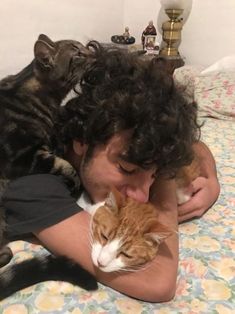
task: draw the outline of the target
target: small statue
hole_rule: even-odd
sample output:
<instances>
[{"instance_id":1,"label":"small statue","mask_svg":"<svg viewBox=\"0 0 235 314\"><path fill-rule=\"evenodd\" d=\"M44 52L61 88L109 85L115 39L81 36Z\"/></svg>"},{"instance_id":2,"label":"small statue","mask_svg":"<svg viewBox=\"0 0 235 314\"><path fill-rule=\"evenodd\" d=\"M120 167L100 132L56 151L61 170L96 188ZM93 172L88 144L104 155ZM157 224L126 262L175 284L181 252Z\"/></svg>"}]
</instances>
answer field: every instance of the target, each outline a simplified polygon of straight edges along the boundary
<instances>
[{"instance_id":1,"label":"small statue","mask_svg":"<svg viewBox=\"0 0 235 314\"><path fill-rule=\"evenodd\" d=\"M125 30L123 34L124 38L127 39L130 37L129 28L130 27L125 27Z\"/></svg>"},{"instance_id":2,"label":"small statue","mask_svg":"<svg viewBox=\"0 0 235 314\"><path fill-rule=\"evenodd\" d=\"M156 36L157 34L155 26L153 25L153 21L151 20L148 25L143 32L141 38L142 44L144 49L145 41L145 36L147 36L151 35Z\"/></svg>"},{"instance_id":3,"label":"small statue","mask_svg":"<svg viewBox=\"0 0 235 314\"><path fill-rule=\"evenodd\" d=\"M135 38L132 36L130 36L129 29L129 27L125 27L125 30L123 34L121 35L114 35L111 37L111 41L117 44L131 44L135 43Z\"/></svg>"}]
</instances>

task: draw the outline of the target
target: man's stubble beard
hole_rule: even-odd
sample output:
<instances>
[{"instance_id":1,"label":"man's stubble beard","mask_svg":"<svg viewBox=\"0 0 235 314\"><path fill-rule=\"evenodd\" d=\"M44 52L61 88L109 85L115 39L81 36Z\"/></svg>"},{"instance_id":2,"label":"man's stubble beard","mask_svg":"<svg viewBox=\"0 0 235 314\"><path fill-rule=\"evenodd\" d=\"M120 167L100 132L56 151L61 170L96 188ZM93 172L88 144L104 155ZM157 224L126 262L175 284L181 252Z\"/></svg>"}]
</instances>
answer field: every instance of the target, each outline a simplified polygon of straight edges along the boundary
<instances>
[{"instance_id":1,"label":"man's stubble beard","mask_svg":"<svg viewBox=\"0 0 235 314\"><path fill-rule=\"evenodd\" d=\"M109 189L108 187L104 187L103 184L100 184L99 179L94 176L90 172L90 171L92 167L92 160L94 150L90 148L89 147L87 151L81 160L80 164L80 168L79 170L81 182L83 187L86 191L93 202L103 201L103 199L97 201L93 199L95 195L91 195L92 192L99 192L100 190L107 189L107 193ZM107 194L103 196L105 197L104 198L108 195Z\"/></svg>"}]
</instances>

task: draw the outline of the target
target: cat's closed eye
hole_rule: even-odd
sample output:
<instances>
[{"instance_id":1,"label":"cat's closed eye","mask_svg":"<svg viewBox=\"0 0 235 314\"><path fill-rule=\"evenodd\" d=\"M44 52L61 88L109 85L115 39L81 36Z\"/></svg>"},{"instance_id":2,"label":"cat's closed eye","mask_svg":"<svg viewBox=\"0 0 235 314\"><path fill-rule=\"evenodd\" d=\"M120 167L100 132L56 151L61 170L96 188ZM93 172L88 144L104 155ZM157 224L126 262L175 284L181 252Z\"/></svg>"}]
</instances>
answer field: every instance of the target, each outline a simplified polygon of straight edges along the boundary
<instances>
[{"instance_id":1,"label":"cat's closed eye","mask_svg":"<svg viewBox=\"0 0 235 314\"><path fill-rule=\"evenodd\" d=\"M119 256L122 256L128 259L132 259L133 257L129 254L125 252L124 253L123 251L119 253Z\"/></svg>"}]
</instances>

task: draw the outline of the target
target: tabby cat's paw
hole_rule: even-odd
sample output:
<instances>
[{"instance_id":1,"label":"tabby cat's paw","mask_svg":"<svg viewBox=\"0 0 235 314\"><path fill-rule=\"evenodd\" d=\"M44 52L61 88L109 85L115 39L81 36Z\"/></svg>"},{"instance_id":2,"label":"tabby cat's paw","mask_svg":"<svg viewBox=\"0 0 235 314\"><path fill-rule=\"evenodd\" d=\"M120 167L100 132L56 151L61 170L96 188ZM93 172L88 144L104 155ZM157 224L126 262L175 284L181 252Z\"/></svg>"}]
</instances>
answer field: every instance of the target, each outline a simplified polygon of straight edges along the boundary
<instances>
[{"instance_id":1,"label":"tabby cat's paw","mask_svg":"<svg viewBox=\"0 0 235 314\"><path fill-rule=\"evenodd\" d=\"M65 183L67 186L71 194L74 198L78 198L81 185L80 179L78 175L75 176L67 177L64 179Z\"/></svg>"}]
</instances>

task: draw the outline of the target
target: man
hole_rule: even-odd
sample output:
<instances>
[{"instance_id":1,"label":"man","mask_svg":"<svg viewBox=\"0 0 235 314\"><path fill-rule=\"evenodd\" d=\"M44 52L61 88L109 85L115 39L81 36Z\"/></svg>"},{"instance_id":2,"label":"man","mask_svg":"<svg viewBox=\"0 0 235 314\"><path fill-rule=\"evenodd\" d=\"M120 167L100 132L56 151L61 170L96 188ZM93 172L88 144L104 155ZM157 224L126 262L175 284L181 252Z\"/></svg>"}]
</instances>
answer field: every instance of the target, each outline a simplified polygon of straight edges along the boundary
<instances>
[{"instance_id":1,"label":"man","mask_svg":"<svg viewBox=\"0 0 235 314\"><path fill-rule=\"evenodd\" d=\"M96 61L84 74L81 84L81 92L62 109L61 123L60 127L61 137L66 145L65 156L77 170L82 184L94 202L103 201L113 184L121 193L142 202L152 201L156 206L161 221L176 230L178 222L200 215L213 204L219 194L219 189L213 157L205 145L198 141L198 126L196 122L196 108L194 104L188 105L175 88L171 77L164 73L155 62L143 62L137 56L133 56L114 50L103 51L98 49ZM99 281L127 295L147 301L157 302L170 300L174 296L176 283L178 260L178 238L176 234L168 238L160 247L158 255L148 268L135 273L101 273L92 263L90 254L89 235L90 215L79 208L62 179L57 176L46 174L39 174L19 178L11 183L4 197L4 205L6 209L9 237L32 233L53 253L70 257L96 276ZM194 149L200 160L203 176L193 182L195 194L191 200L177 209L174 175L177 169L191 161Z\"/></svg>"}]
</instances>

